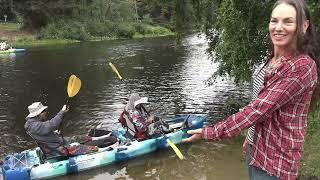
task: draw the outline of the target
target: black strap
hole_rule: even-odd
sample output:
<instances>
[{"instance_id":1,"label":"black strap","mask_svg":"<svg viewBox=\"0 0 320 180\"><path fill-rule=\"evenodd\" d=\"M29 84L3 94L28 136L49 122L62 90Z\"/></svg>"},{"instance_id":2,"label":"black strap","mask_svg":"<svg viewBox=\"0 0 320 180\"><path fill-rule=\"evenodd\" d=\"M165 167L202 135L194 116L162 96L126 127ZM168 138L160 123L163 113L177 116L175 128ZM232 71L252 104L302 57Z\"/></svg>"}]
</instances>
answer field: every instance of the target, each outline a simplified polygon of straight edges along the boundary
<instances>
[{"instance_id":1,"label":"black strap","mask_svg":"<svg viewBox=\"0 0 320 180\"><path fill-rule=\"evenodd\" d=\"M130 115L129 112L126 111L124 108L124 113L127 117L129 120L132 123L135 129L134 129L136 133L137 129L136 125L134 124L133 120ZM128 125L127 125L127 130L129 128ZM125 117L124 117L125 118ZM127 123L126 124L127 124Z\"/></svg>"},{"instance_id":2,"label":"black strap","mask_svg":"<svg viewBox=\"0 0 320 180\"><path fill-rule=\"evenodd\" d=\"M149 118L150 114L142 104L141 107L147 114Z\"/></svg>"}]
</instances>

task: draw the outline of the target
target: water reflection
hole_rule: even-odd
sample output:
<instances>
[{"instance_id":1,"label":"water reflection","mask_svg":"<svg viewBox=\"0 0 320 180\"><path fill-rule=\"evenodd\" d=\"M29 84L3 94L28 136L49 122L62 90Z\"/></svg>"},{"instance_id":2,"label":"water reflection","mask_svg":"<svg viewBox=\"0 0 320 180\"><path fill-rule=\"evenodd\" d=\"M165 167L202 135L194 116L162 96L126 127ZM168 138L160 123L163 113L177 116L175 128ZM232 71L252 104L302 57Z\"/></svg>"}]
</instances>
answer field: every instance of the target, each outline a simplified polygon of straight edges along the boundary
<instances>
[{"instance_id":1,"label":"water reflection","mask_svg":"<svg viewBox=\"0 0 320 180\"><path fill-rule=\"evenodd\" d=\"M241 99L247 97L248 86L235 86L232 82L219 80L211 86L207 86L205 82L216 69L216 64L212 63L205 53L207 46L205 38L196 36L189 36L184 39L181 45L177 45L172 37L138 40L113 41L80 43L28 49L23 56L18 56L13 59L5 58L0 60L1 73L0 82L0 154L20 151L34 146L31 140L25 133L23 127L28 105L35 101L41 101L48 105L52 116L59 110L67 99L66 87L68 78L74 72L82 81L82 87L79 93L72 101L72 107L65 119L63 126L63 131L66 136L86 133L90 128L102 125L111 129L117 129L121 125L116 121L124 107L123 100L132 92L138 92L142 95L147 95L152 103L148 107L152 113L164 117L169 117L179 114L209 114L210 121L221 120L224 116L219 108L223 106L227 97L231 96ZM199 143L195 145L183 145L179 146L181 150L187 157L189 161L180 161L171 150L164 150L126 162L95 170L61 178L62 179L158 179L240 179L246 177L244 167L241 158L241 144L239 140L230 142L216 143ZM123 77L124 81L119 81L108 65L110 61L115 64ZM235 170L235 176L229 172L231 165Z\"/></svg>"}]
</instances>

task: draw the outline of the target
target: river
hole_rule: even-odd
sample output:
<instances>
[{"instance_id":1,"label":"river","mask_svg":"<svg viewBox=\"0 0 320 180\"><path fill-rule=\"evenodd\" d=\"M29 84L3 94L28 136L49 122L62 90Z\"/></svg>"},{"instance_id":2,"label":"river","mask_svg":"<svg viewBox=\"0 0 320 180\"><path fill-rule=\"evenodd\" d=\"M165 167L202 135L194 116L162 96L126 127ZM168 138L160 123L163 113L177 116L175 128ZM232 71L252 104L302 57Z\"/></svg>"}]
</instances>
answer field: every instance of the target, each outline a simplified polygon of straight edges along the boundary
<instances>
[{"instance_id":1,"label":"river","mask_svg":"<svg viewBox=\"0 0 320 180\"><path fill-rule=\"evenodd\" d=\"M58 112L66 101L67 97L66 87L68 78L71 74L75 74L82 80L82 86L80 91L72 101L70 111L65 118L62 131L65 136L84 134L91 128L98 126L108 127L110 129L117 129L121 125L116 121L124 107L125 98L132 92L137 92L144 96L148 96L151 103L147 107L151 112L163 118L183 114L191 114L208 115L211 124L220 120L227 114L223 111L227 98L244 99L249 97L249 86L238 86L230 81L219 78L209 87L206 82L216 69L217 65L210 60L206 53L207 43L203 36L189 35L183 39L182 44L176 44L174 37L166 37L146 39L78 43L62 45L29 48L25 53L5 55L0 55L0 156L36 146L25 132L23 126L28 113L27 106L36 101L40 101L49 106L49 111L51 116ZM180 179L186 180L191 179L209 180L216 179L222 180L239 179L247 179L247 171L242 156L242 137L220 142L200 142L192 144L177 145L188 160L180 161L171 149L163 150L124 162L70 176L61 177L56 179ZM124 79L120 81L107 64L112 61L118 68Z\"/></svg>"}]
</instances>

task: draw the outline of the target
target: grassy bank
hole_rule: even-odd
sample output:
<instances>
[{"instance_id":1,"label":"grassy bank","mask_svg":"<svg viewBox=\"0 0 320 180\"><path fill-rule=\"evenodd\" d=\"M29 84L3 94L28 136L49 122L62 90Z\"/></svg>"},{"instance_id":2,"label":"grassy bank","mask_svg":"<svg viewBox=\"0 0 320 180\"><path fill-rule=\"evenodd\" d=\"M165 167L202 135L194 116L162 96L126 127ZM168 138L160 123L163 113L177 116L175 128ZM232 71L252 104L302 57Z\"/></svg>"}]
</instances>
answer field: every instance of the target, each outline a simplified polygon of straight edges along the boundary
<instances>
[{"instance_id":1,"label":"grassy bank","mask_svg":"<svg viewBox=\"0 0 320 180\"><path fill-rule=\"evenodd\" d=\"M62 44L78 42L83 41L99 41L103 40L126 39L144 38L174 35L174 33L168 29L160 26L154 26L146 24L128 23L121 24L109 23L92 23L88 24L77 22L58 22L60 23L51 24L39 32L33 33L21 30L20 24L9 23L5 24L0 24L0 40L6 40L15 47L19 47L38 46L54 44Z\"/></svg>"},{"instance_id":2,"label":"grassy bank","mask_svg":"<svg viewBox=\"0 0 320 180\"><path fill-rule=\"evenodd\" d=\"M320 179L320 155L319 151L320 147L320 121L319 123L320 117L320 107L318 106L315 110L309 113L308 118L308 132L304 146L304 153L303 158L301 164L300 174L302 178L300 179Z\"/></svg>"},{"instance_id":3,"label":"grassy bank","mask_svg":"<svg viewBox=\"0 0 320 180\"><path fill-rule=\"evenodd\" d=\"M12 23L8 23L6 24L0 24L0 40L5 40L9 42L14 47L19 47L38 46L54 44L63 44L75 42L79 42L74 40L53 39L37 39L35 33L31 33L26 31L20 30L20 24Z\"/></svg>"}]
</instances>

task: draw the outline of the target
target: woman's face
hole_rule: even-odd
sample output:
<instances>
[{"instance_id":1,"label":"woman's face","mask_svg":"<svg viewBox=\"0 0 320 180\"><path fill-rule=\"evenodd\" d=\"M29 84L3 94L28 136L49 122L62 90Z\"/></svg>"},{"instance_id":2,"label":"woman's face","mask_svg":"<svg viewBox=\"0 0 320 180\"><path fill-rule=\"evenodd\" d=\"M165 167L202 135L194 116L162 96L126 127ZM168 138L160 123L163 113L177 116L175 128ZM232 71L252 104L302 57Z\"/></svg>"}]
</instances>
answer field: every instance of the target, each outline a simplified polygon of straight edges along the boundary
<instances>
[{"instance_id":1,"label":"woman's face","mask_svg":"<svg viewBox=\"0 0 320 180\"><path fill-rule=\"evenodd\" d=\"M282 3L275 7L272 12L271 17L269 24L269 29L270 37L275 48L285 49L290 48L296 48L296 31L297 27L296 16L296 11L294 7L290 5Z\"/></svg>"}]
</instances>

